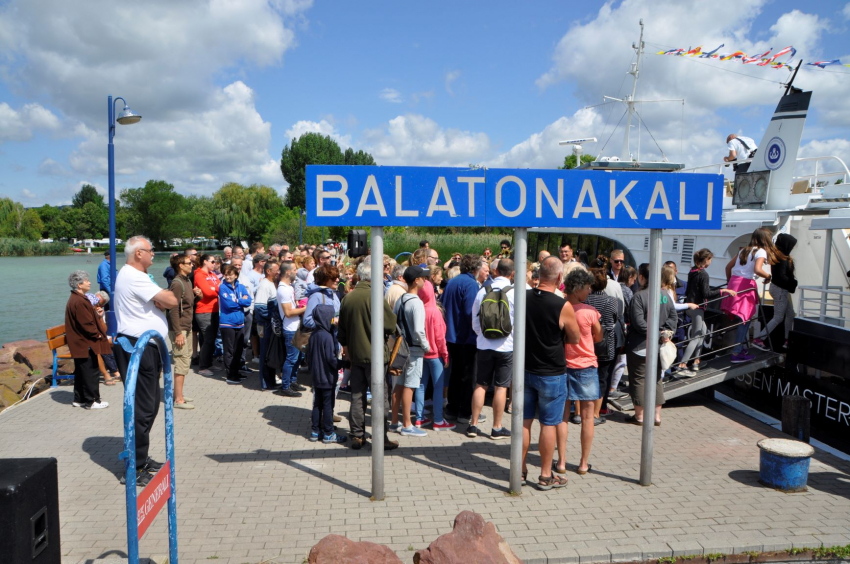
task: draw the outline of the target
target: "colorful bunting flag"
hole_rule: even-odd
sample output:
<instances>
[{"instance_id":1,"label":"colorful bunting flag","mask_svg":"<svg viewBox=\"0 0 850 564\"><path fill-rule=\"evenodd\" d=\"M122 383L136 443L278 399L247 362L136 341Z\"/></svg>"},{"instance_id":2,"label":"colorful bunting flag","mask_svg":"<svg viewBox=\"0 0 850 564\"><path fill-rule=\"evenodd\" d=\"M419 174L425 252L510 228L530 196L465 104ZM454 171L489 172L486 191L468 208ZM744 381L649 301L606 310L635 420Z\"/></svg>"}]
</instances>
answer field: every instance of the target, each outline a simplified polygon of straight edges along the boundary
<instances>
[{"instance_id":1,"label":"colorful bunting flag","mask_svg":"<svg viewBox=\"0 0 850 564\"><path fill-rule=\"evenodd\" d=\"M741 51L722 53L717 52L725 46L722 44L710 51L703 52L701 46L686 49L680 48L660 51L655 54L660 55L685 56L715 59L725 62L733 60L740 60L742 64L754 64L758 66L776 69L786 69L793 70L792 60L798 51L792 46L788 46L771 55L772 47L760 55L750 56ZM814 66L822 69L831 65L842 65L850 68L850 64L843 64L839 59L808 62L806 66ZM788 59L784 62L777 61L777 59L788 54Z\"/></svg>"}]
</instances>

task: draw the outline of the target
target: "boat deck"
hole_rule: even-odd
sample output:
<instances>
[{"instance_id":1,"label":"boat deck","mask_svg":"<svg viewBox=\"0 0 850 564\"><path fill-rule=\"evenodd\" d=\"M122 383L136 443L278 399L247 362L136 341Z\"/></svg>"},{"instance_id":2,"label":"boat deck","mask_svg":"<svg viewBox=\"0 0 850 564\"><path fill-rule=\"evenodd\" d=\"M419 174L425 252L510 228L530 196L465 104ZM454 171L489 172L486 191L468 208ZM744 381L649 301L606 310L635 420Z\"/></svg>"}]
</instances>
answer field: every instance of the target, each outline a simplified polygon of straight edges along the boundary
<instances>
[{"instance_id":1,"label":"boat deck","mask_svg":"<svg viewBox=\"0 0 850 564\"><path fill-rule=\"evenodd\" d=\"M748 363L732 364L730 355L726 355L703 362L701 370L696 372L688 371L684 374L675 372L673 378L663 382L665 399L673 399L697 391L702 390L729 380L778 364L783 361L784 355L778 353L760 351L756 349L754 359ZM635 409L630 397L626 396L616 400L608 400L614 407L622 411L629 411Z\"/></svg>"}]
</instances>

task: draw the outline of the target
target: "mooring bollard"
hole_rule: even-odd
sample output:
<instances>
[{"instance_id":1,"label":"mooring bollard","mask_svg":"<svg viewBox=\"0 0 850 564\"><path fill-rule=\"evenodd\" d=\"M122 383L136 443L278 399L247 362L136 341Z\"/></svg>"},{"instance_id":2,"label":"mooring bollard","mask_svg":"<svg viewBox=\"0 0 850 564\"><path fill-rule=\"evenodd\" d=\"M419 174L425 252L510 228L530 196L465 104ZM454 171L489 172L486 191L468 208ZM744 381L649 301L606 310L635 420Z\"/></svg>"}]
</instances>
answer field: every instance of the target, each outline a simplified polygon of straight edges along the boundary
<instances>
[{"instance_id":1,"label":"mooring bollard","mask_svg":"<svg viewBox=\"0 0 850 564\"><path fill-rule=\"evenodd\" d=\"M782 401L781 428L782 432L792 436L794 439L808 443L810 439L810 415L811 401L803 396L791 395L785 395Z\"/></svg>"},{"instance_id":2,"label":"mooring bollard","mask_svg":"<svg viewBox=\"0 0 850 564\"><path fill-rule=\"evenodd\" d=\"M807 480L811 457L815 451L813 447L803 442L787 439L763 439L757 443L760 450L759 482L765 485L787 493L807 491Z\"/></svg>"}]
</instances>

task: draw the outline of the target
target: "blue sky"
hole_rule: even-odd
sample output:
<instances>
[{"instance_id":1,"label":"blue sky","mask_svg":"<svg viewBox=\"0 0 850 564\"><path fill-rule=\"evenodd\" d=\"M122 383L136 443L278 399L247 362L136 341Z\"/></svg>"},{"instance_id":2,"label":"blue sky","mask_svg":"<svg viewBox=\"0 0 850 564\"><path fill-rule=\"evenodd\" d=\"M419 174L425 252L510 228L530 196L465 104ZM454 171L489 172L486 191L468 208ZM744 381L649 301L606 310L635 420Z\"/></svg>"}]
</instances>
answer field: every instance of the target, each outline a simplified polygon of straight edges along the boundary
<instances>
[{"instance_id":1,"label":"blue sky","mask_svg":"<svg viewBox=\"0 0 850 564\"><path fill-rule=\"evenodd\" d=\"M0 141L0 194L30 205L66 203L83 182L106 188L106 95L123 95L144 120L137 125L118 128L116 139L117 188L140 186L149 178L167 179L182 193L210 194L227 181L262 183L286 191L277 163L282 147L308 130L332 135L343 145L372 152L379 164L556 167L568 152L556 142L567 137L597 136L601 143L585 146L585 152L599 152L623 109L616 106L584 110L604 95L618 95L639 34L638 19L645 18L647 48L638 98L686 98L686 104L648 105L642 113L668 158L696 166L722 160L726 133L741 132L759 140L781 92L778 83L788 72L713 61L706 64L652 54L661 46L713 48L722 41L728 49L756 53L793 44L804 59L839 58L850 64L850 3L821 1L802 8L789 1L739 0L734 10L662 0L632 0L611 3L517 2L311 2L307 0L247 0L240 2L148 2L143 9L103 0L77 4L55 0L0 2ZM837 154L850 162L850 67L800 71L796 84L815 91L801 155ZM657 158L661 153L642 131L641 158ZM620 130L604 149L606 154L620 153Z\"/></svg>"}]
</instances>

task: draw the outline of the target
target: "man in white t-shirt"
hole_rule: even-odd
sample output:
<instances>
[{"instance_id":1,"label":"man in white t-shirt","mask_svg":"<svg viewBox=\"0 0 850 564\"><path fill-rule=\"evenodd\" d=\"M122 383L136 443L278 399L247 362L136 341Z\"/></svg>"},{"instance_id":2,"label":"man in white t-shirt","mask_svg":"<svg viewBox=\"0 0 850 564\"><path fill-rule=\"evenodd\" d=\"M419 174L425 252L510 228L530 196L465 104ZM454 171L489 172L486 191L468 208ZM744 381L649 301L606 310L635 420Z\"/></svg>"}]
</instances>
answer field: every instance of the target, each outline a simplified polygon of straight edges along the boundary
<instances>
[{"instance_id":1,"label":"man in white t-shirt","mask_svg":"<svg viewBox=\"0 0 850 564\"><path fill-rule=\"evenodd\" d=\"M750 156L757 148L755 141L749 137L730 134L726 140L729 153L724 159L725 162L729 162L742 161L750 158ZM747 171L750 163L734 164L734 171L743 173Z\"/></svg>"},{"instance_id":2,"label":"man in white t-shirt","mask_svg":"<svg viewBox=\"0 0 850 564\"><path fill-rule=\"evenodd\" d=\"M286 352L286 359L282 368L281 381L281 389L273 393L287 397L301 397L301 391L307 389L297 383L297 372L299 367L300 351L294 346L292 342L300 323L301 316L307 307L297 307L294 290L292 283L296 275L294 264L290 262L285 262L280 265L280 281L277 291L277 299L279 312L283 323L283 333Z\"/></svg>"},{"instance_id":3,"label":"man in white t-shirt","mask_svg":"<svg viewBox=\"0 0 850 564\"><path fill-rule=\"evenodd\" d=\"M132 347L145 332L152 330L157 332L165 339L169 333L164 310L178 306L178 300L171 291L162 289L146 274L153 261L154 250L149 240L141 236L133 236L125 244L126 263L117 274L114 291L114 303L117 325L117 333L113 351L122 379L126 382L131 353L124 349L122 342L128 342ZM162 369L161 354L155 341L151 340L143 352L139 366L135 394L136 485L145 486L163 465L148 456L151 429L159 409L160 386L159 380Z\"/></svg>"}]
</instances>

